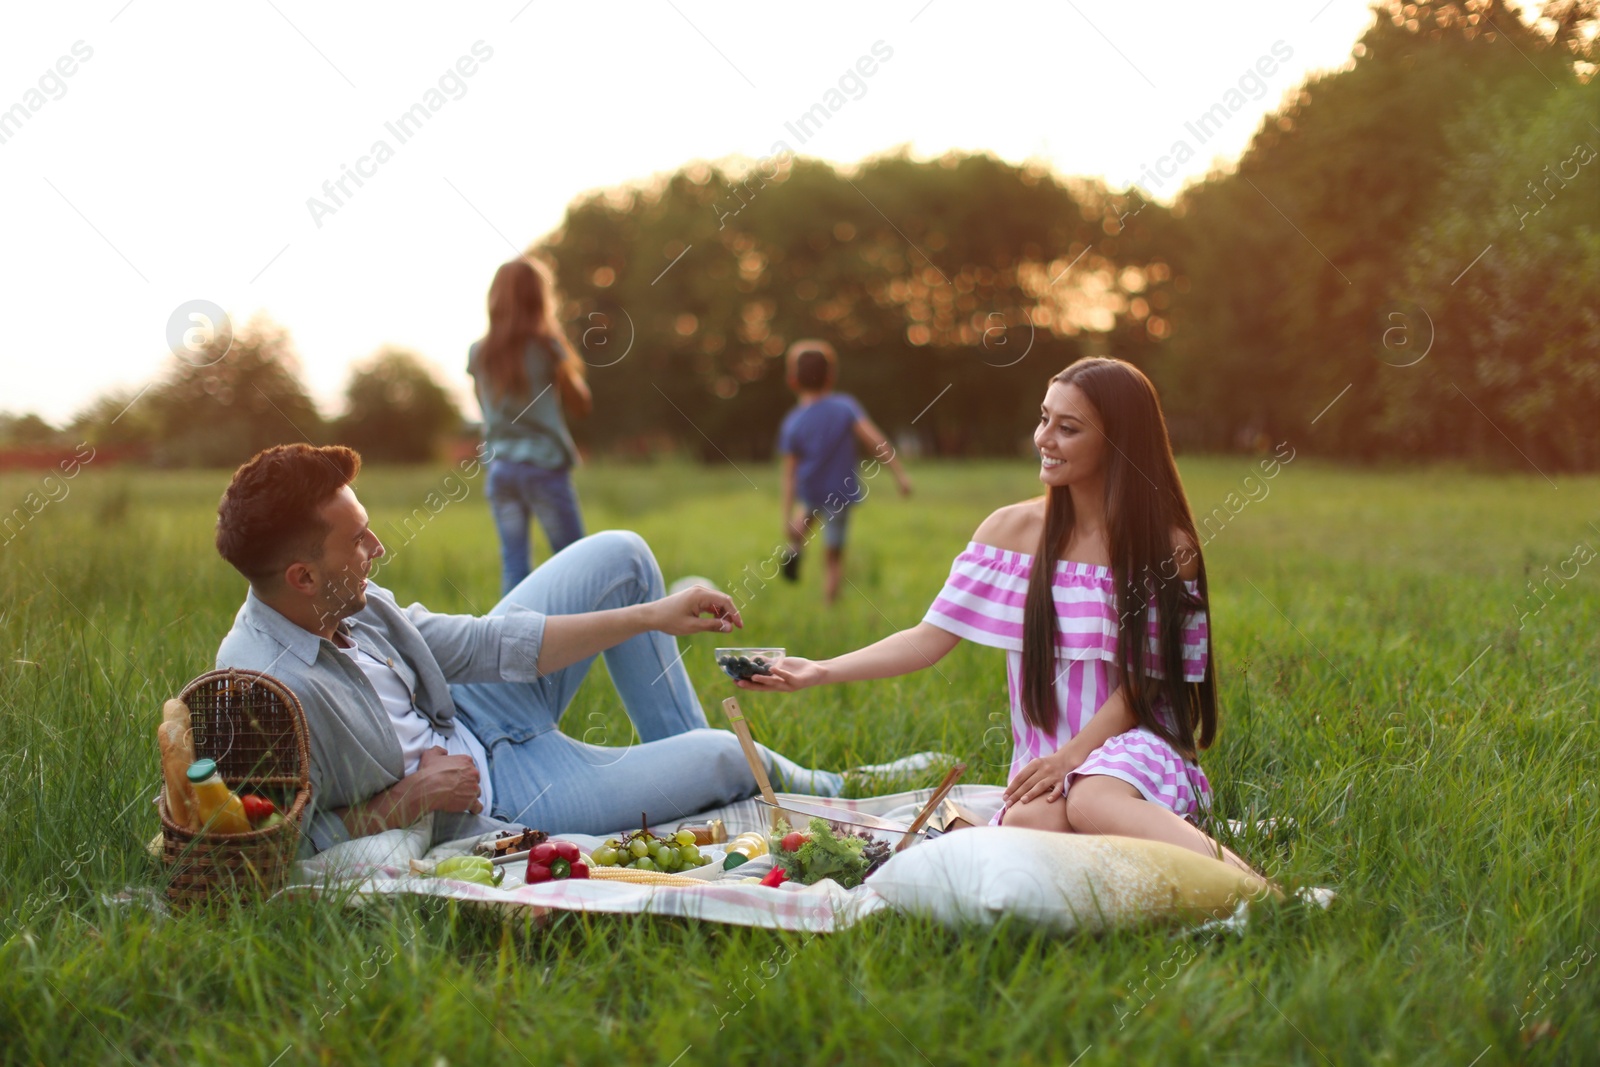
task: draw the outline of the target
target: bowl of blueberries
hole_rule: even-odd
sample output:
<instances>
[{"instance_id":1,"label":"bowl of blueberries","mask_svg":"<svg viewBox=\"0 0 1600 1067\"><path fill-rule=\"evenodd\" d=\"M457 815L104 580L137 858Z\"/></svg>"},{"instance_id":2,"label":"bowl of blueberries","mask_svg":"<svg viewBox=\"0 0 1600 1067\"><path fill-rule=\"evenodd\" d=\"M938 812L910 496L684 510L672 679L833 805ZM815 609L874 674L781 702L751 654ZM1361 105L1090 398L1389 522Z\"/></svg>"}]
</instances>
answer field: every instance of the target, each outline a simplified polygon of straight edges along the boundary
<instances>
[{"instance_id":1,"label":"bowl of blueberries","mask_svg":"<svg viewBox=\"0 0 1600 1067\"><path fill-rule=\"evenodd\" d=\"M785 648L765 647L747 647L743 648L718 648L714 650L717 664L731 679L738 681L748 681L757 675L770 675L773 667L782 660L786 653Z\"/></svg>"}]
</instances>

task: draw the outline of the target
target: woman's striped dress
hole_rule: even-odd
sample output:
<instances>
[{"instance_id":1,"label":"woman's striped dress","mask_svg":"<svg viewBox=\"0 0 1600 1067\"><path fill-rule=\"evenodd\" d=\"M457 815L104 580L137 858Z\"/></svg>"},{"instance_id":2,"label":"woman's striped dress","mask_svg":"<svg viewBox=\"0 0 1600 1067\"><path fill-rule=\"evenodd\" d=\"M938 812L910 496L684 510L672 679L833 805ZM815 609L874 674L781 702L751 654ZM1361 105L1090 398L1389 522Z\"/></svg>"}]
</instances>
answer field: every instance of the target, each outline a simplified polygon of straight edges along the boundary
<instances>
[{"instance_id":1,"label":"woman's striped dress","mask_svg":"<svg viewBox=\"0 0 1600 1067\"><path fill-rule=\"evenodd\" d=\"M1104 566L1057 561L1053 586L1058 622L1057 728L1051 735L1026 720L1021 699L1021 658L1025 599L1033 557L972 541L953 563L949 579L923 620L964 639L1007 650L1007 675L1014 750L1008 778L1014 778L1032 759L1051 753L1082 730L1121 682L1117 663L1118 619L1112 569ZM1068 777L1066 785L1086 775L1107 775L1132 784L1144 797L1194 821L1210 804L1210 785L1201 769L1153 732L1137 727L1106 740ZM1186 616L1183 630L1185 681L1198 682L1205 677L1208 654L1208 625L1204 610ZM1149 655L1158 656L1155 610L1149 616ZM1192 594L1198 588L1192 580L1185 584ZM1158 714L1170 716L1170 709L1158 706ZM1159 665L1148 672L1159 678Z\"/></svg>"}]
</instances>

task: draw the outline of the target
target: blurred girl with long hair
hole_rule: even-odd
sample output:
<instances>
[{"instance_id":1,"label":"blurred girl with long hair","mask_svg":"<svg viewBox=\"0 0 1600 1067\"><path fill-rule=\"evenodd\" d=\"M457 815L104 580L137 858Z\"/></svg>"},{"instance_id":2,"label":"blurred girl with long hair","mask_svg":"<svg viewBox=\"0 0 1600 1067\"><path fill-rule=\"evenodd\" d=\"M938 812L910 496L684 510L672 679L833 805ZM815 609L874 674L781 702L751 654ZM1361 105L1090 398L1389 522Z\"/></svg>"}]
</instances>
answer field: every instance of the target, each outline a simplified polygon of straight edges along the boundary
<instances>
[{"instance_id":1,"label":"blurred girl with long hair","mask_svg":"<svg viewBox=\"0 0 1600 1067\"><path fill-rule=\"evenodd\" d=\"M895 677L934 665L964 639L1005 650L1014 747L1004 801L995 823L1055 831L1122 835L1169 842L1252 871L1248 864L1207 835L1198 825L1210 807L1211 788L1196 759L1214 740L1218 726L1209 626L1207 577L1194 522L1180 482L1155 388L1135 366L1120 360L1087 357L1050 379L1034 435L1046 495L1001 508L985 519L954 563L948 580L919 625L837 658L816 662L793 657L741 687L788 691L824 683Z\"/></svg>"},{"instance_id":2,"label":"blurred girl with long hair","mask_svg":"<svg viewBox=\"0 0 1600 1067\"><path fill-rule=\"evenodd\" d=\"M584 536L584 526L571 476L579 456L567 426L563 408L581 418L593 405L580 360L569 348L556 319L557 300L551 273L541 262L520 257L498 267L488 293L488 332L470 346L468 367L482 411L488 468L487 493L502 549L502 594L510 591L531 572L530 521L536 518L546 535L553 555Z\"/></svg>"}]
</instances>

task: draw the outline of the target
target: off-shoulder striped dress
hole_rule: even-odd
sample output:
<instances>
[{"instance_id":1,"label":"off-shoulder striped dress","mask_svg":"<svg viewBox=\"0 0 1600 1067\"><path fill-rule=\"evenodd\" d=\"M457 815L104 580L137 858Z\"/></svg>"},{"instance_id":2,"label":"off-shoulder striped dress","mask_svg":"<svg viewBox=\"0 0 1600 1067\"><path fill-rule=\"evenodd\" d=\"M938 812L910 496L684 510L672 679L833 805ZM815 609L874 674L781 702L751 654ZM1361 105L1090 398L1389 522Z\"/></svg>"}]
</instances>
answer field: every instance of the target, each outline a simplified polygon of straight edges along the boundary
<instances>
[{"instance_id":1,"label":"off-shoulder striped dress","mask_svg":"<svg viewBox=\"0 0 1600 1067\"><path fill-rule=\"evenodd\" d=\"M947 582L923 620L965 639L1006 650L1008 691L1014 748L1008 779L1015 777L1030 760L1051 753L1082 730L1121 683L1117 666L1118 620L1112 568L1058 560L1052 586L1058 621L1057 728L1052 735L1027 722L1021 698L1021 660L1024 606L1033 556L972 542L955 559ZM1066 787L1079 777L1104 774L1132 784L1144 797L1194 821L1210 806L1211 788L1202 770L1156 734L1139 726L1106 740L1068 778ZM1204 610L1189 614L1183 629L1185 681L1196 682L1204 679L1209 651L1208 623ZM1155 610L1148 619L1150 656L1158 655ZM1193 581L1185 583L1192 594L1198 588ZM1159 665L1148 672L1160 676ZM1163 706L1157 714L1171 715Z\"/></svg>"}]
</instances>

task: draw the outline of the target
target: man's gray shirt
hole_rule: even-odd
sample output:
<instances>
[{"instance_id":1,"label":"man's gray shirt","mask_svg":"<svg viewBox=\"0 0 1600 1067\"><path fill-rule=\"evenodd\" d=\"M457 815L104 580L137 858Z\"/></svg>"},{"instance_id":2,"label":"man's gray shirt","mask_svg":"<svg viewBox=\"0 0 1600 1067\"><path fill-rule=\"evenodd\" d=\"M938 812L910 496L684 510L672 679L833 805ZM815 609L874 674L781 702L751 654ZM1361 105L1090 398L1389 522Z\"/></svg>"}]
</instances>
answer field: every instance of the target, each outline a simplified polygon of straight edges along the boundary
<instances>
[{"instance_id":1,"label":"man's gray shirt","mask_svg":"<svg viewBox=\"0 0 1600 1067\"><path fill-rule=\"evenodd\" d=\"M403 755L392 721L366 674L332 642L296 624L259 599L251 589L218 651L215 665L262 671L282 681L301 702L309 729L311 800L302 825L302 858L351 838L337 811L365 801L397 783L404 774ZM416 602L401 610L391 592L369 582L365 609L336 624L340 633L388 660L411 694L416 708L443 735L457 729L449 684L535 680L546 616L512 605L506 613L483 617L432 613ZM506 827L487 815L435 814L433 844Z\"/></svg>"}]
</instances>

